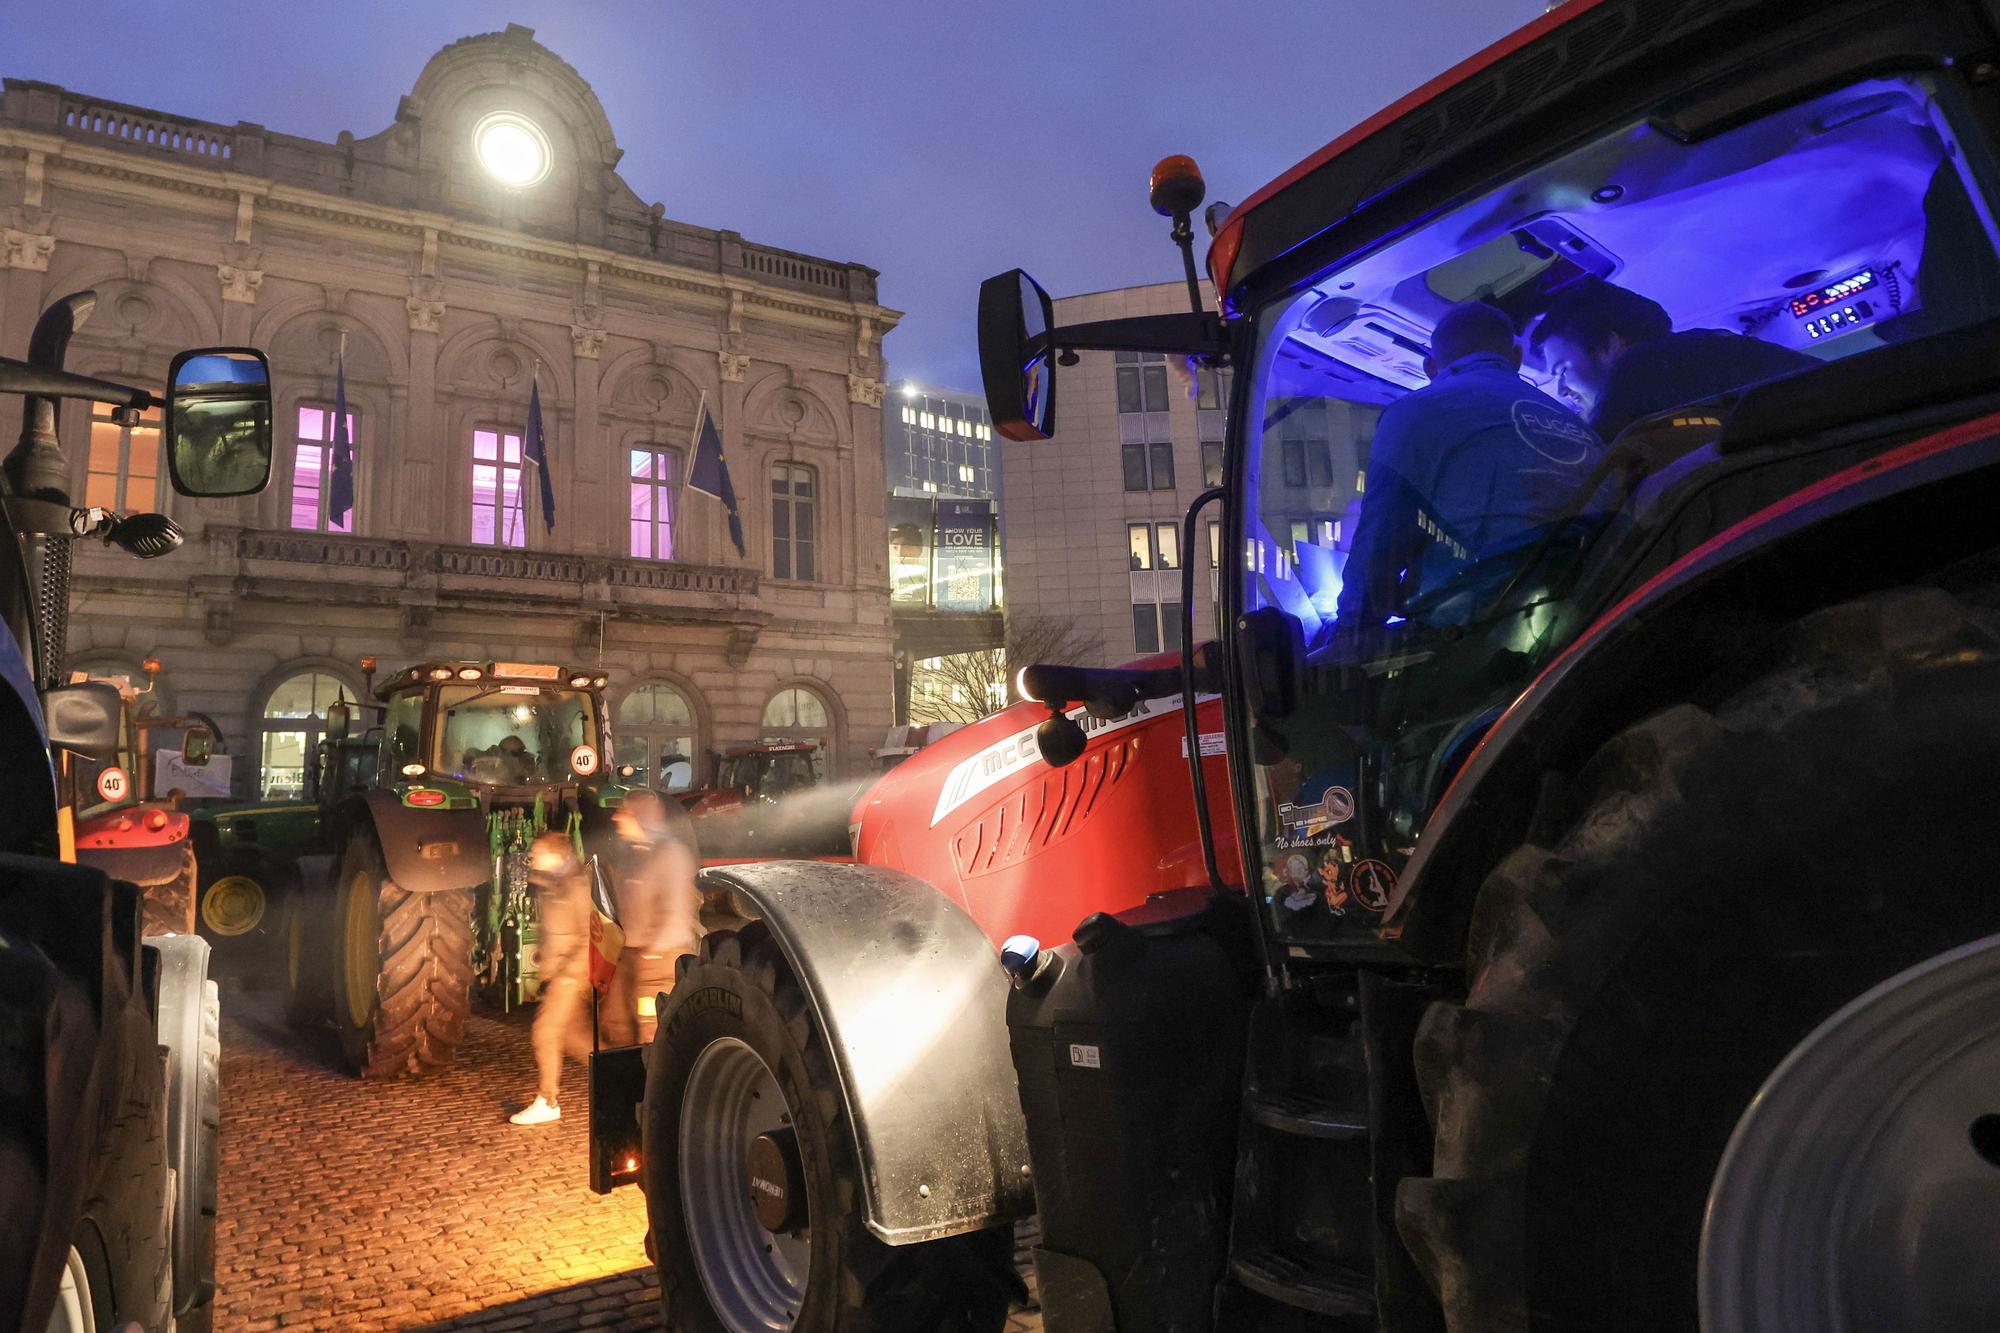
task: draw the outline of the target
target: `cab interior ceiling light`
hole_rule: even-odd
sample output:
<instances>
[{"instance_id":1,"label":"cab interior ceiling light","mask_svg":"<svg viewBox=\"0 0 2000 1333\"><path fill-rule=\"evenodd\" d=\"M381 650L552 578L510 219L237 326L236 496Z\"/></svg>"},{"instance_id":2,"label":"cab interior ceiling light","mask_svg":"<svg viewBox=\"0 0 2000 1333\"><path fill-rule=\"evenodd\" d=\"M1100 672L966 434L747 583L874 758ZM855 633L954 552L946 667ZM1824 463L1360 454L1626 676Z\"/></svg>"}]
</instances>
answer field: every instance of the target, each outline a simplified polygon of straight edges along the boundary
<instances>
[{"instance_id":1,"label":"cab interior ceiling light","mask_svg":"<svg viewBox=\"0 0 2000 1333\"><path fill-rule=\"evenodd\" d=\"M523 190L539 183L550 173L553 156L549 138L534 121L517 112L503 110L489 113L478 120L473 128L472 143L476 158L487 173L503 186Z\"/></svg>"}]
</instances>

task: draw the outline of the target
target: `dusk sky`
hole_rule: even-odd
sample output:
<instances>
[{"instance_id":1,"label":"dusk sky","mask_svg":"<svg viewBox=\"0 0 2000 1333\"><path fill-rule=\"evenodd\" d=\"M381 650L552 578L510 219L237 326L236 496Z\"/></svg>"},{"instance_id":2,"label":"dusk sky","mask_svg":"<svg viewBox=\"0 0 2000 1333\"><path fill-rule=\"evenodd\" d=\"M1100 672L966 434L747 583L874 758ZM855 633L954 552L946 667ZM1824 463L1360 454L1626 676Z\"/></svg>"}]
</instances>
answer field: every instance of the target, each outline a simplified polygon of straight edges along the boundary
<instances>
[{"instance_id":1,"label":"dusk sky","mask_svg":"<svg viewBox=\"0 0 2000 1333\"><path fill-rule=\"evenodd\" d=\"M343 128L363 137L385 128L430 54L459 37L522 22L595 87L625 154L618 170L643 199L664 203L668 217L882 271L881 301L908 314L885 345L891 374L967 388L977 385L973 313L979 279L1018 264L1058 295L1177 278L1180 269L1166 227L1145 205L1146 173L1161 155L1185 151L1201 163L1213 199L1236 201L1361 118L1541 12L1542 0L1145 0L985 3L956 0L866 0L856 3L663 3L659 0L403 0L399 3L211 0L199 6L119 0L77 4L8 0L0 6L0 73L227 124L242 120L330 142Z\"/></svg>"}]
</instances>

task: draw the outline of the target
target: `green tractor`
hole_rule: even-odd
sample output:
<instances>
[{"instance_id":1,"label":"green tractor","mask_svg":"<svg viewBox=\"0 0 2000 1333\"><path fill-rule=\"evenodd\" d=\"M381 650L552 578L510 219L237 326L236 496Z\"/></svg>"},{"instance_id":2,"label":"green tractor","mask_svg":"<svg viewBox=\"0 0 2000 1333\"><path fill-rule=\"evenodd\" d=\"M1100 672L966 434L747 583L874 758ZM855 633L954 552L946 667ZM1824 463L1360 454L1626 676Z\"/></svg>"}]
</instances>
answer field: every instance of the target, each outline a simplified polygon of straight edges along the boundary
<instances>
[{"instance_id":1,"label":"green tractor","mask_svg":"<svg viewBox=\"0 0 2000 1333\"><path fill-rule=\"evenodd\" d=\"M197 930L210 941L220 966L259 973L281 959L290 894L298 881L298 860L319 850L324 813L373 780L377 763L377 732L322 740L307 774L306 793L297 799L225 802L191 810L192 841L197 861Z\"/></svg>"},{"instance_id":2,"label":"green tractor","mask_svg":"<svg viewBox=\"0 0 2000 1333\"><path fill-rule=\"evenodd\" d=\"M379 686L380 738L374 769L338 801L322 807L317 854L299 859L300 886L287 917L287 1009L294 1022L333 1021L348 1064L363 1077L391 1077L449 1066L461 1041L475 990L506 1009L537 997L536 922L527 877L528 846L545 831L564 834L581 850L608 832L609 815L626 793L611 772L603 675L539 662L426 662L404 669ZM329 712L328 733L338 745L352 729L352 713L337 703Z\"/></svg>"}]
</instances>

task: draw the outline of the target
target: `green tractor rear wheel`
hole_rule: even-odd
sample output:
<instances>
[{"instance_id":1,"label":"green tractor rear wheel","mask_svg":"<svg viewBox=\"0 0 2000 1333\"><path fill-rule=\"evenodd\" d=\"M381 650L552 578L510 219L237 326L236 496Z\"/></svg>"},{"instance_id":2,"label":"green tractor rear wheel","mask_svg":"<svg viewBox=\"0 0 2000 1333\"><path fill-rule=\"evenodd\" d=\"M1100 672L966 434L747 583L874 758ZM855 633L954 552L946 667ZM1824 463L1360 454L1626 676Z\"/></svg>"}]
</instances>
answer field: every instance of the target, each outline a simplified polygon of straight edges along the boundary
<instances>
[{"instance_id":1,"label":"green tractor rear wheel","mask_svg":"<svg viewBox=\"0 0 2000 1333\"><path fill-rule=\"evenodd\" d=\"M332 1010L348 1063L365 1078L393 1077L451 1065L469 1013L473 946L471 889L416 894L399 887L388 873L373 831L358 830L345 847L336 881L332 922L337 942L332 982Z\"/></svg>"}]
</instances>

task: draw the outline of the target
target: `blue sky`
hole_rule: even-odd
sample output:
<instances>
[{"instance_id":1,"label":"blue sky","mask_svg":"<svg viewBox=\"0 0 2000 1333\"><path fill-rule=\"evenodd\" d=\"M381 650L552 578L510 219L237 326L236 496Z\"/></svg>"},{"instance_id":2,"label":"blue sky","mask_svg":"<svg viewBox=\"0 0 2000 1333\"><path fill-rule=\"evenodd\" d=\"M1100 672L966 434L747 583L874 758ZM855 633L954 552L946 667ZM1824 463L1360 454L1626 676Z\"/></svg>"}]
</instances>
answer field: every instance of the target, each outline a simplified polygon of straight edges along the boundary
<instances>
[{"instance_id":1,"label":"blue sky","mask_svg":"<svg viewBox=\"0 0 2000 1333\"><path fill-rule=\"evenodd\" d=\"M854 3L645 0L347 0L208 0L198 8L162 0L96 0L86 5L7 0L0 7L0 72L228 124L241 119L320 139L382 130L431 53L458 37L522 22L594 85L625 154L619 170L638 193L680 220L882 270L882 302L908 314L886 345L891 374L966 387L976 384L973 312L980 278L1019 264L1057 295L1176 278L1180 269L1164 223L1146 208L1145 176L1159 156L1185 151L1202 164L1212 199L1238 200L1358 120L1542 11L1541 0L1074 0L1003 5L949 0L860 0Z\"/></svg>"}]
</instances>

